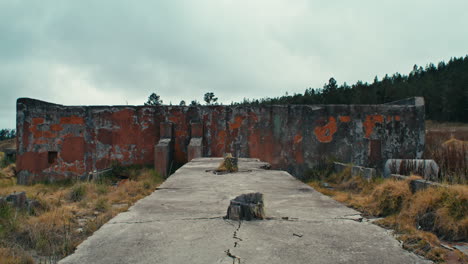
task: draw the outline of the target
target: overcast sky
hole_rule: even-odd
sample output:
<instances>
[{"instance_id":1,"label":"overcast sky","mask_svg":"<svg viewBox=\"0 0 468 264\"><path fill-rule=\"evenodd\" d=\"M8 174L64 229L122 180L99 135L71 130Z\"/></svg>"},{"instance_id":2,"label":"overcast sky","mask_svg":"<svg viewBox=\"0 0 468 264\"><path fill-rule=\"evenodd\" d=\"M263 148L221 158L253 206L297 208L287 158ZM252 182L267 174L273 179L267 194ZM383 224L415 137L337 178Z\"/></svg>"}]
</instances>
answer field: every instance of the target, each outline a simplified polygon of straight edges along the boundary
<instances>
[{"instance_id":1,"label":"overcast sky","mask_svg":"<svg viewBox=\"0 0 468 264\"><path fill-rule=\"evenodd\" d=\"M0 0L0 128L15 128L15 100L20 97L29 97L66 105L123 104L142 104L152 92L158 93L166 104L178 104L182 99L188 102L194 99L202 102L204 92L214 92L224 104L248 98L272 97L294 92L301 93L308 87L319 88L332 76L340 83L352 84L359 80L371 82L374 77L397 72L408 74L414 64L423 65L468 55L468 0L462 0L367 0L363 1L303 0L228 0L88 1L42 0L20 1Z\"/></svg>"}]
</instances>

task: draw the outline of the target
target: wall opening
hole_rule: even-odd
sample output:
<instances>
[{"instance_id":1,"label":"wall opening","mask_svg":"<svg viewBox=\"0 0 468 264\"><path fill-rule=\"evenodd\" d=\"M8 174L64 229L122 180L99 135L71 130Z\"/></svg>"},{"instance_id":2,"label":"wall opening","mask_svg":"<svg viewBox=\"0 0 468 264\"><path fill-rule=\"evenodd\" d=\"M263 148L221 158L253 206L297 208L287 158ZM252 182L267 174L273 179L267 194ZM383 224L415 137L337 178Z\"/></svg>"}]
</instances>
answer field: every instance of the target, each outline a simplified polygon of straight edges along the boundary
<instances>
[{"instance_id":1,"label":"wall opening","mask_svg":"<svg viewBox=\"0 0 468 264\"><path fill-rule=\"evenodd\" d=\"M56 162L58 154L56 151L49 151L48 154L48 164L50 165Z\"/></svg>"},{"instance_id":2,"label":"wall opening","mask_svg":"<svg viewBox=\"0 0 468 264\"><path fill-rule=\"evenodd\" d=\"M369 159L370 163L374 165L379 161L380 161L382 157L381 150L381 140L370 140L370 144Z\"/></svg>"}]
</instances>

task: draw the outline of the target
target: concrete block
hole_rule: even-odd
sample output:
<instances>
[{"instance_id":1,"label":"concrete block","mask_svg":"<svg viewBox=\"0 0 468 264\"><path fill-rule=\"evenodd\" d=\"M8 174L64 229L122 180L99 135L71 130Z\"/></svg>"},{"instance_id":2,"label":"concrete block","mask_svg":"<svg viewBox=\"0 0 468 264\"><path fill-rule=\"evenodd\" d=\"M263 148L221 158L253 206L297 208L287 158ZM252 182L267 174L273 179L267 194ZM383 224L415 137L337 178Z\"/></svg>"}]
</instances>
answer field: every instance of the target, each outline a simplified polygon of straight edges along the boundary
<instances>
[{"instance_id":1,"label":"concrete block","mask_svg":"<svg viewBox=\"0 0 468 264\"><path fill-rule=\"evenodd\" d=\"M165 178L169 175L170 171L170 165L172 161L171 140L172 139L166 138L160 140L158 144L155 147L155 154L154 165L155 169L159 174Z\"/></svg>"},{"instance_id":2,"label":"concrete block","mask_svg":"<svg viewBox=\"0 0 468 264\"><path fill-rule=\"evenodd\" d=\"M376 177L376 170L373 168L368 168L360 166L355 166L350 164L346 164L337 162L334 162L334 170L336 173L340 173L344 171L345 169L350 168L351 174L353 176L361 176L368 180L369 180L374 177Z\"/></svg>"},{"instance_id":3,"label":"concrete block","mask_svg":"<svg viewBox=\"0 0 468 264\"><path fill-rule=\"evenodd\" d=\"M420 179L418 180L410 180L409 183L410 190L414 193L418 191L423 190L430 187L447 187L447 185L442 184L430 181ZM409 177L407 176L396 174L391 174L390 177L394 179L401 180L409 180Z\"/></svg>"},{"instance_id":4,"label":"concrete block","mask_svg":"<svg viewBox=\"0 0 468 264\"><path fill-rule=\"evenodd\" d=\"M202 156L203 150L202 152L203 147L202 143L202 139L201 137L199 138L192 138L188 146L188 161L190 161L195 158L201 158Z\"/></svg>"},{"instance_id":5,"label":"concrete block","mask_svg":"<svg viewBox=\"0 0 468 264\"><path fill-rule=\"evenodd\" d=\"M422 159L388 159L385 164L384 169L384 177L387 178L392 174L406 175L408 176L414 174L422 177L426 180L430 180L434 181L438 179L439 173L439 167L434 160Z\"/></svg>"},{"instance_id":6,"label":"concrete block","mask_svg":"<svg viewBox=\"0 0 468 264\"><path fill-rule=\"evenodd\" d=\"M346 168L351 167L347 164L346 164L338 162L334 162L333 165L334 163L334 171L335 173L339 173L343 172Z\"/></svg>"},{"instance_id":7,"label":"concrete block","mask_svg":"<svg viewBox=\"0 0 468 264\"><path fill-rule=\"evenodd\" d=\"M27 198L26 197L26 193L24 192L14 192L6 197L6 201L12 203L14 207L19 208L24 208L26 205Z\"/></svg>"},{"instance_id":8,"label":"concrete block","mask_svg":"<svg viewBox=\"0 0 468 264\"><path fill-rule=\"evenodd\" d=\"M257 220L261 220L265 218L264 204L263 199L263 193L249 193L247 194L243 194L230 201L230 204L227 211L226 219L235 220L245 220L249 221L259 219Z\"/></svg>"}]
</instances>

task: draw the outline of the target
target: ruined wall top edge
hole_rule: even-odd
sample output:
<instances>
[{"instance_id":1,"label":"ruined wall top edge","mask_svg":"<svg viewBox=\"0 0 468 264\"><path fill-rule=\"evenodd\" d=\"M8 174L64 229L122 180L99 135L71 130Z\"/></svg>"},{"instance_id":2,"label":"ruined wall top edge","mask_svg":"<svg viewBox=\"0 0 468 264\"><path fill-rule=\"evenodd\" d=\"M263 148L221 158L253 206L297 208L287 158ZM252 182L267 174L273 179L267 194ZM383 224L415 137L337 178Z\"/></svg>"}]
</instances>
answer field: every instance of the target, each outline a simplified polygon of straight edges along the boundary
<instances>
[{"instance_id":1,"label":"ruined wall top edge","mask_svg":"<svg viewBox=\"0 0 468 264\"><path fill-rule=\"evenodd\" d=\"M195 106L163 105L157 107L170 107L179 108L202 107L210 108L223 107L228 107L233 108L237 107L242 108L242 107L261 108L272 107L277 108L298 107L305 106L318 109L325 107L383 107L394 106L392 107L424 106L424 97L412 97L396 101L390 102L383 104L300 104L278 105L244 106L246 105L199 105ZM135 105L65 105L52 103L36 99L30 98L17 98L17 104L25 104L31 107L38 106L72 107L83 107L94 108L99 109L112 107L119 108L124 108L126 107L133 108L156 107L157 106Z\"/></svg>"}]
</instances>

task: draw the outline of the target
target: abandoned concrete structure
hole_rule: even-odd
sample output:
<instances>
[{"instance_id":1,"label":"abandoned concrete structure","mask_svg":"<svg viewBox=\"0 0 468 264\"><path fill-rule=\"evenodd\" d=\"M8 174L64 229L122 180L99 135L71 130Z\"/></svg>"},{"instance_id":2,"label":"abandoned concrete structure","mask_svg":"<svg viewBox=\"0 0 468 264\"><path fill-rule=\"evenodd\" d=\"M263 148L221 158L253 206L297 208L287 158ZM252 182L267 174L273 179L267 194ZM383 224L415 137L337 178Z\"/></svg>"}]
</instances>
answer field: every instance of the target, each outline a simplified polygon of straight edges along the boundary
<instances>
[{"instance_id":1,"label":"abandoned concrete structure","mask_svg":"<svg viewBox=\"0 0 468 264\"><path fill-rule=\"evenodd\" d=\"M382 105L300 105L251 107L251 106L66 106L21 97L17 102L17 160L18 182L23 185L39 181L84 177L90 172L109 168L114 161L124 165L137 164L155 164L156 169L164 175L195 157L219 157L228 151L242 157L259 158L271 164L272 168L285 170L300 178L306 170L315 167L328 158L359 165L381 168L388 158L408 159L421 157L424 147L424 102L422 98L411 98Z\"/></svg>"}]
</instances>

